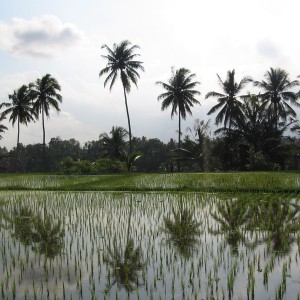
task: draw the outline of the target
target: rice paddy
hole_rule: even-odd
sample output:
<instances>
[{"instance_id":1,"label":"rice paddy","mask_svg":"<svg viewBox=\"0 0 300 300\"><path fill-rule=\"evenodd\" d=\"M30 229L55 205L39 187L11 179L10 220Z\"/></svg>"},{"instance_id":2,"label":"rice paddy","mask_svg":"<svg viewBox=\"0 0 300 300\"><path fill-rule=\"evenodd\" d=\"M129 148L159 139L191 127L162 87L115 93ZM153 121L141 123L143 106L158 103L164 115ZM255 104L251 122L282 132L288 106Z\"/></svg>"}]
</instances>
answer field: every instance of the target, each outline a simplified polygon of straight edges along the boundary
<instances>
[{"instance_id":1,"label":"rice paddy","mask_svg":"<svg viewBox=\"0 0 300 300\"><path fill-rule=\"evenodd\" d=\"M84 175L45 175L39 174L33 175L25 174L6 175L4 174L0 175L0 190L42 190L65 191L169 191L222 192L281 192L300 192L300 173L286 172L245 172L243 173L172 173L150 174L134 174Z\"/></svg>"},{"instance_id":2,"label":"rice paddy","mask_svg":"<svg viewBox=\"0 0 300 300\"><path fill-rule=\"evenodd\" d=\"M224 193L176 192L169 191L157 192L86 192L36 191L2 191L0 202L0 299L300 299L300 200L297 194L271 193ZM53 177L53 184L61 184ZM135 178L135 185L140 178Z\"/></svg>"}]
</instances>

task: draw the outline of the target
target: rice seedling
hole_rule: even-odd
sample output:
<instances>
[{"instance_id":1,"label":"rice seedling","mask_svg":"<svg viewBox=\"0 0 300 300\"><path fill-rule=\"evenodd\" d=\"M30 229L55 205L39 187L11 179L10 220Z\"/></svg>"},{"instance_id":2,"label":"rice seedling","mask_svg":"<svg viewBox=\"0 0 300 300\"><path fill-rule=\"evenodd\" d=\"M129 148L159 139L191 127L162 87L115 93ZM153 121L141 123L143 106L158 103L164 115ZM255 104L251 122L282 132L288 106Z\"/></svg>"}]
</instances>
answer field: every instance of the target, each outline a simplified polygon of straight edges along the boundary
<instances>
[{"instance_id":1,"label":"rice seedling","mask_svg":"<svg viewBox=\"0 0 300 300\"><path fill-rule=\"evenodd\" d=\"M300 294L299 271L299 258L300 204L298 195L266 193L233 193L219 194L191 192L153 192L62 192L37 191L2 191L0 209L0 299L168 299L172 298L187 299L275 299L298 299ZM184 180L174 176L165 173L167 180Z\"/></svg>"}]
</instances>

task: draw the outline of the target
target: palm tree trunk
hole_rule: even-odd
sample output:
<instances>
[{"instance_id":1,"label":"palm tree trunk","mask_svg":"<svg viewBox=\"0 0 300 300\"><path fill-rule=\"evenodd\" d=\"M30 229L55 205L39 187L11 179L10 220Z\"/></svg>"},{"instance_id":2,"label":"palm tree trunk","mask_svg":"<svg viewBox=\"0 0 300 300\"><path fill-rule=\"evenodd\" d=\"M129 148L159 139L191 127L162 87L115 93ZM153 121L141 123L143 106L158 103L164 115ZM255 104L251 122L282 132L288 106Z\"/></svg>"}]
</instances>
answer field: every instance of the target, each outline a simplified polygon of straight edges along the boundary
<instances>
[{"instance_id":1,"label":"palm tree trunk","mask_svg":"<svg viewBox=\"0 0 300 300\"><path fill-rule=\"evenodd\" d=\"M17 141L17 154L18 152L19 146L19 142L20 128L20 121L18 117L18 126Z\"/></svg>"},{"instance_id":2,"label":"palm tree trunk","mask_svg":"<svg viewBox=\"0 0 300 300\"><path fill-rule=\"evenodd\" d=\"M16 150L17 154L16 152L17 157L16 162L16 169L17 171L21 170L22 172L26 171L24 169L23 163L20 157L20 149L19 145L20 145L19 141L20 133L20 120L18 117L18 125L17 142L17 148Z\"/></svg>"},{"instance_id":3,"label":"palm tree trunk","mask_svg":"<svg viewBox=\"0 0 300 300\"><path fill-rule=\"evenodd\" d=\"M276 100L275 101L275 127L277 133L278 123L278 108Z\"/></svg>"},{"instance_id":4,"label":"palm tree trunk","mask_svg":"<svg viewBox=\"0 0 300 300\"><path fill-rule=\"evenodd\" d=\"M132 148L131 133L131 127L129 113L127 101L126 91L124 85L123 87L124 91L125 103L127 116L128 122L129 139L129 154L133 153L132 152Z\"/></svg>"},{"instance_id":5,"label":"palm tree trunk","mask_svg":"<svg viewBox=\"0 0 300 300\"><path fill-rule=\"evenodd\" d=\"M178 172L180 172L180 166L181 150L180 152L181 146L181 121L180 110L179 113L179 126L178 141L178 157L177 162Z\"/></svg>"},{"instance_id":6,"label":"palm tree trunk","mask_svg":"<svg viewBox=\"0 0 300 300\"><path fill-rule=\"evenodd\" d=\"M44 108L42 104L42 120L43 136L43 142L42 157L42 169L44 173L45 171L45 132L44 117Z\"/></svg>"},{"instance_id":7,"label":"palm tree trunk","mask_svg":"<svg viewBox=\"0 0 300 300\"><path fill-rule=\"evenodd\" d=\"M19 150L19 144L20 128L20 120L18 116L18 127L17 132L18 130L17 135L17 141L16 156L16 171L20 170L19 169L20 164L21 165L20 161Z\"/></svg>"}]
</instances>

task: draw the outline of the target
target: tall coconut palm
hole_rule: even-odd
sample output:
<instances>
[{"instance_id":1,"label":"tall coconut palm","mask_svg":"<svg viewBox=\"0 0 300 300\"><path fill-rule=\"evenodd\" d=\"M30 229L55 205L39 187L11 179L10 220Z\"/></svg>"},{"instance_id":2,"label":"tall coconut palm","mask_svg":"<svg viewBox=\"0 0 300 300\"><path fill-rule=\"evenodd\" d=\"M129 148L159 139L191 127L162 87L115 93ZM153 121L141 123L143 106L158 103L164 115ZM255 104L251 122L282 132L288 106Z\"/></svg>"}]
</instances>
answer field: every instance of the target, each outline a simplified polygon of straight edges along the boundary
<instances>
[{"instance_id":1,"label":"tall coconut palm","mask_svg":"<svg viewBox=\"0 0 300 300\"><path fill-rule=\"evenodd\" d=\"M290 81L288 73L284 70L279 68L276 69L270 68L271 69L264 74L265 80L261 81L254 81L254 85L262 89L262 93L258 95L261 100L263 105L267 110L272 123L273 121L276 129L281 118L285 122L288 116L296 117L296 113L290 105L291 104L299 107L300 105L297 101L299 94L291 90L296 87L300 85L300 83L298 80Z\"/></svg>"},{"instance_id":2,"label":"tall coconut palm","mask_svg":"<svg viewBox=\"0 0 300 300\"><path fill-rule=\"evenodd\" d=\"M217 74L218 79L221 87L223 91L223 93L213 91L206 94L205 98L215 97L218 98L218 103L209 110L208 115L212 114L218 110L220 110L216 117L216 126L224 121L224 127L227 128L227 124L230 130L232 123L232 121L237 118L242 117L242 104L238 99L238 95L240 92L251 79L248 77L243 77L241 81L238 84L235 80L235 70L227 71L227 76L225 81L222 81L221 77Z\"/></svg>"},{"instance_id":3,"label":"tall coconut palm","mask_svg":"<svg viewBox=\"0 0 300 300\"><path fill-rule=\"evenodd\" d=\"M18 129L17 138L17 152L19 144L20 136L20 124L24 124L27 125L30 121L34 121L35 113L32 109L30 90L28 86L22 85L19 89L15 90L12 94L8 96L11 102L7 103L3 103L0 105L7 108L2 112L1 116L2 120L6 115L10 115L9 120L14 127L15 122L17 122Z\"/></svg>"},{"instance_id":4,"label":"tall coconut palm","mask_svg":"<svg viewBox=\"0 0 300 300\"><path fill-rule=\"evenodd\" d=\"M62 101L62 96L58 92L62 90L57 80L50 75L51 74L47 74L40 79L37 79L34 83L30 84L31 93L31 97L34 102L33 105L33 109L35 112L37 119L40 113L42 116L43 140L43 168L44 170L45 158L45 116L49 117L49 111L52 106L58 113L60 110L59 105Z\"/></svg>"},{"instance_id":5,"label":"tall coconut palm","mask_svg":"<svg viewBox=\"0 0 300 300\"><path fill-rule=\"evenodd\" d=\"M132 151L132 137L130 119L127 100L127 94L130 92L132 83L137 86L137 81L140 76L138 72L140 70L144 71L144 67L142 66L142 62L134 59L140 55L133 52L140 47L136 45L131 46L131 41L125 40L118 44L114 44L112 49L105 44L102 46L109 54L101 56L107 60L107 66L101 70L99 74L99 78L100 77L105 74L108 74L104 82L104 88L110 81L110 90L111 90L117 78L120 77L123 87L127 117L128 121L129 142L129 146L130 154Z\"/></svg>"},{"instance_id":6,"label":"tall coconut palm","mask_svg":"<svg viewBox=\"0 0 300 300\"><path fill-rule=\"evenodd\" d=\"M184 68L180 68L180 69L176 71L172 70L172 75L167 84L166 83L159 81L155 83L159 85L167 91L158 96L158 100L162 100L162 104L161 109L164 110L171 106L172 106L171 114L171 118L173 118L174 114L178 114L178 148L181 149L181 118L185 120L188 112L192 116L191 108L196 104L200 104L199 100L196 100L195 96L200 95L199 91L194 89L200 82L193 80L196 75L192 74L190 70Z\"/></svg>"}]
</instances>

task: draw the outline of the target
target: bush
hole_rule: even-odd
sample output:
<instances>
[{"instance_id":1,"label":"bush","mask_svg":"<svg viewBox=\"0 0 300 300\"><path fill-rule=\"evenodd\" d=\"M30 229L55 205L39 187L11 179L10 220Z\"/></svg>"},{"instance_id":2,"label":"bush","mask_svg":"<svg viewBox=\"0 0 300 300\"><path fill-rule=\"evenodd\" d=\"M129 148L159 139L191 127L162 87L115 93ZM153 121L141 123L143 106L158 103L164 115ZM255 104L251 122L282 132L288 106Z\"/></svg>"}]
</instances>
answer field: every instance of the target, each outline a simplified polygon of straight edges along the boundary
<instances>
[{"instance_id":1,"label":"bush","mask_svg":"<svg viewBox=\"0 0 300 300\"><path fill-rule=\"evenodd\" d=\"M83 160L75 161L70 157L69 156L65 158L60 162L60 171L65 174L91 174L92 172L92 166L91 162L87 160Z\"/></svg>"},{"instance_id":2,"label":"bush","mask_svg":"<svg viewBox=\"0 0 300 300\"><path fill-rule=\"evenodd\" d=\"M126 163L118 160L107 158L100 158L102 159L97 159L95 163L93 165L93 173L99 174L100 173L118 173L125 172L126 170Z\"/></svg>"}]
</instances>

